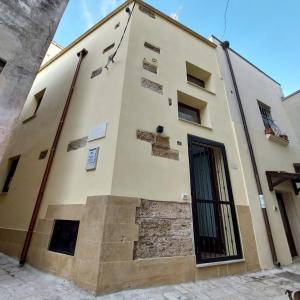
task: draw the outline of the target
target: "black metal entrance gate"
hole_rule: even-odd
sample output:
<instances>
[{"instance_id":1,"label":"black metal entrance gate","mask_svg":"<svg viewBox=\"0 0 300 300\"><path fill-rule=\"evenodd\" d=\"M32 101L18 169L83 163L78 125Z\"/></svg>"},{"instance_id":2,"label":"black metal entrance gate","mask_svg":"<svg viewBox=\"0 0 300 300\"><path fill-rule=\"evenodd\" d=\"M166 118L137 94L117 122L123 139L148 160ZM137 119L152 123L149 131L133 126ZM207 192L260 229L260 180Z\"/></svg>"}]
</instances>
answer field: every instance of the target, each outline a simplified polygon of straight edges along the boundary
<instances>
[{"instance_id":1,"label":"black metal entrance gate","mask_svg":"<svg viewBox=\"0 0 300 300\"><path fill-rule=\"evenodd\" d=\"M234 204L230 181L225 149L224 145L211 141L198 138L199 137L189 136L189 153L192 195L192 202L194 233L195 247L197 263L204 263L229 260L242 258L242 254L238 226Z\"/></svg>"}]
</instances>

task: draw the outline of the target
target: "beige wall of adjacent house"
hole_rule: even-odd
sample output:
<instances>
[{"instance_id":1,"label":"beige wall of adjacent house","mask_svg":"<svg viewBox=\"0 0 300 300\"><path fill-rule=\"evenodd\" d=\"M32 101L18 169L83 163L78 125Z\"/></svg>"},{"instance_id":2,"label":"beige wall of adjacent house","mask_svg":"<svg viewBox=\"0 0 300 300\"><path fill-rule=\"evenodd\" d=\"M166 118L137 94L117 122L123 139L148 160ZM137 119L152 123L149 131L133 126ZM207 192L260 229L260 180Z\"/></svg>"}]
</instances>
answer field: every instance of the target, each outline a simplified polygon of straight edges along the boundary
<instances>
[{"instance_id":1,"label":"beige wall of adjacent house","mask_svg":"<svg viewBox=\"0 0 300 300\"><path fill-rule=\"evenodd\" d=\"M154 19L137 9L134 14L129 46L119 130L115 165L113 179L112 194L128 196L135 196L150 199L172 201L182 201L182 194L187 193L191 198L187 135L189 134L219 142L225 144L229 165L235 203L239 205L247 205L243 179L230 119L223 86L215 55L215 49L176 27L158 16ZM178 90L207 103L208 117L206 122L202 125L192 124L178 119L177 94ZM158 125L164 126L164 134L170 137L170 143L171 149L179 150L179 161L158 157L151 155L151 144L137 139L136 129L155 132ZM187 83L186 73L186 62L189 62L211 73L211 92L194 86ZM163 94L157 93L140 85L142 77L163 85ZM151 62L156 60L159 73L155 74L143 69L143 59ZM162 49L159 54L144 47L146 41ZM182 142L181 146L177 145L177 141ZM173 101L169 106L169 99Z\"/></svg>"},{"instance_id":2,"label":"beige wall of adjacent house","mask_svg":"<svg viewBox=\"0 0 300 300\"><path fill-rule=\"evenodd\" d=\"M120 12L113 18L101 25L101 29L95 30L64 53L40 71L31 90L12 137L0 170L1 189L8 171L8 159L17 155L21 155L20 161L8 193L0 195L0 227L20 229L27 229L41 182L47 159L39 160L40 151L50 150L78 61L77 53L83 48L88 49L88 54L83 60L67 117L62 133L46 188L39 216L43 218L49 204L68 204L85 203L88 195L105 195L111 193L111 189L115 151L121 104L128 38L128 31L125 36L114 63L108 70L104 69L100 75L91 79L91 72L106 65L108 58L114 50L102 54L103 50L112 43L118 44L127 22L128 15L122 7ZM84 147L74 151L67 152L67 145L72 141L89 135L91 129L103 122L107 122L107 132L105 138L90 142ZM97 170L86 172L85 167L88 148L100 146ZM36 116L27 122L23 123L32 113L32 107L35 101L34 95L47 88ZM115 26L119 21L121 25L115 30Z\"/></svg>"},{"instance_id":3,"label":"beige wall of adjacent house","mask_svg":"<svg viewBox=\"0 0 300 300\"><path fill-rule=\"evenodd\" d=\"M300 143L300 123L299 119L300 113L300 91L299 91L287 97L282 101L283 106L285 109L295 132L299 143Z\"/></svg>"},{"instance_id":4,"label":"beige wall of adjacent house","mask_svg":"<svg viewBox=\"0 0 300 300\"><path fill-rule=\"evenodd\" d=\"M48 62L53 58L59 53L61 52L63 48L59 45L53 41L52 41L42 62L41 66L42 66Z\"/></svg>"},{"instance_id":5,"label":"beige wall of adjacent house","mask_svg":"<svg viewBox=\"0 0 300 300\"><path fill-rule=\"evenodd\" d=\"M265 171L279 171L294 172L293 163L299 161L300 153L300 146L297 139L296 134L290 122L288 114L285 113L281 100L283 96L280 85L275 82L267 76L233 52L229 51L238 86L244 109L257 163L266 203L278 259L283 264L288 264L292 262L276 198L275 191L270 192L267 182ZM243 174L247 189L247 198L250 204L261 267L268 268L273 266L266 233L258 198L258 193L255 181L244 131L231 78L224 53L219 44L217 50L220 67L226 87L229 106L240 157L243 168ZM277 125L288 135L290 141L287 146L282 145L268 139L264 132L264 127L258 105L257 100L261 101L271 107L272 116ZM297 207L297 214L300 213L298 202L300 197L295 195L290 182L276 186L276 190L288 193L293 200L294 206ZM299 239L300 236L295 234L293 239ZM291 220L293 216L289 216Z\"/></svg>"}]
</instances>

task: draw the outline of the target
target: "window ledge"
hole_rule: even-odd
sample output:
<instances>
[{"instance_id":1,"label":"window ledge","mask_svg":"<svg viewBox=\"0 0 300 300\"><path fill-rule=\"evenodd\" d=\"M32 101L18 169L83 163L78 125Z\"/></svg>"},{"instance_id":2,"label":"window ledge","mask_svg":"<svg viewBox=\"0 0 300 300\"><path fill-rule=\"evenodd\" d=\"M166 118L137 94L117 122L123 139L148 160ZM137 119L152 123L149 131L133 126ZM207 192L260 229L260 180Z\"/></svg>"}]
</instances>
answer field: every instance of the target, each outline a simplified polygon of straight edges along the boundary
<instances>
[{"instance_id":1,"label":"window ledge","mask_svg":"<svg viewBox=\"0 0 300 300\"><path fill-rule=\"evenodd\" d=\"M206 126L202 124L197 123L190 121L180 118L177 119L180 120L180 121L188 123L196 126L210 130L212 130L212 127Z\"/></svg>"},{"instance_id":2,"label":"window ledge","mask_svg":"<svg viewBox=\"0 0 300 300\"><path fill-rule=\"evenodd\" d=\"M266 134L267 139L271 141L275 142L281 145L286 146L289 144L289 141L283 138L276 136L272 134Z\"/></svg>"},{"instance_id":3,"label":"window ledge","mask_svg":"<svg viewBox=\"0 0 300 300\"><path fill-rule=\"evenodd\" d=\"M204 91L213 95L217 95L215 93L207 89L197 85L198 84L195 84L189 81L187 81L187 84L191 85L195 87Z\"/></svg>"},{"instance_id":4,"label":"window ledge","mask_svg":"<svg viewBox=\"0 0 300 300\"><path fill-rule=\"evenodd\" d=\"M222 261L210 263L197 264L196 267L199 268L203 268L208 267L221 265L232 264L238 263L245 262L245 259L238 259L234 260Z\"/></svg>"},{"instance_id":5,"label":"window ledge","mask_svg":"<svg viewBox=\"0 0 300 300\"><path fill-rule=\"evenodd\" d=\"M27 118L22 121L23 123L27 123L28 122L36 117L36 113L35 115L33 115Z\"/></svg>"}]
</instances>

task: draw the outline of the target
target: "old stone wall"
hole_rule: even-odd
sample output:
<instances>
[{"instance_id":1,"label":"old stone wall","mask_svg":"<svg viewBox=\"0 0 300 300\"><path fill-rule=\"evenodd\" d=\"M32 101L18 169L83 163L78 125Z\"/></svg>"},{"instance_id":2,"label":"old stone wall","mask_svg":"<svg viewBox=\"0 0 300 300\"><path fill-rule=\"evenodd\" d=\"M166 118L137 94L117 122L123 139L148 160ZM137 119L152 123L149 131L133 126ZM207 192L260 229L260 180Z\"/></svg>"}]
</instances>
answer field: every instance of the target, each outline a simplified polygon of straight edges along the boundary
<instances>
[{"instance_id":1,"label":"old stone wall","mask_svg":"<svg viewBox=\"0 0 300 300\"><path fill-rule=\"evenodd\" d=\"M136 222L139 226L139 238L134 247L134 259L141 259L159 257L188 256L193 254L192 229L192 222L191 207L189 203L168 202L156 201L151 201L143 199L141 202L141 206L137 208Z\"/></svg>"},{"instance_id":2,"label":"old stone wall","mask_svg":"<svg viewBox=\"0 0 300 300\"><path fill-rule=\"evenodd\" d=\"M0 0L0 59L6 63L0 75L0 160L1 160L12 128L22 109L38 70L53 37L59 22L69 0Z\"/></svg>"}]
</instances>

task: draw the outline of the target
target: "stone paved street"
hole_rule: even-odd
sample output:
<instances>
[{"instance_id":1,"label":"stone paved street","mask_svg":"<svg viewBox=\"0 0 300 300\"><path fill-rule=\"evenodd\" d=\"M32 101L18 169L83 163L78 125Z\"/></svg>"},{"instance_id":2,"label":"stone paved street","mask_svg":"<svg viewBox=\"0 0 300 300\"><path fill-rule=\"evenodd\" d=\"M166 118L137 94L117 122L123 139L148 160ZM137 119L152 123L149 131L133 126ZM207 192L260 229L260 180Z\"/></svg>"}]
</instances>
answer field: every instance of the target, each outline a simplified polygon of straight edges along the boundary
<instances>
[{"instance_id":1,"label":"stone paved street","mask_svg":"<svg viewBox=\"0 0 300 300\"><path fill-rule=\"evenodd\" d=\"M110 300L187 300L197 299L210 300L221 299L257 299L289 299L284 295L285 289L296 290L300 290L300 263L295 263L291 266L287 268L279 269L248 274L240 276L233 276L193 283L187 283L176 285L159 287L147 289L125 291L101 297L94 297L76 287L71 283L63 279L47 274L38 271L28 266L19 269L17 261L0 253L0 300L16 299L37 300L46 300L78 299L87 300L91 299Z\"/></svg>"}]
</instances>

